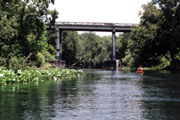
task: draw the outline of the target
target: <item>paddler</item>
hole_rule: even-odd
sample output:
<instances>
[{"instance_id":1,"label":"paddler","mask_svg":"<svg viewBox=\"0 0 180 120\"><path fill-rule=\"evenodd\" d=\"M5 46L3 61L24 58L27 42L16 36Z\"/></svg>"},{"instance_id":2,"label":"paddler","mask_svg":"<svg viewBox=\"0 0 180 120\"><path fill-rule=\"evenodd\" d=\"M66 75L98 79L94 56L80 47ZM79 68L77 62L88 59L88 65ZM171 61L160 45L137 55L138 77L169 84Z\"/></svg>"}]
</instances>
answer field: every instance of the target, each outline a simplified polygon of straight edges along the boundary
<instances>
[{"instance_id":1,"label":"paddler","mask_svg":"<svg viewBox=\"0 0 180 120\"><path fill-rule=\"evenodd\" d=\"M138 69L138 71L143 71L143 69L141 65L140 65Z\"/></svg>"}]
</instances>

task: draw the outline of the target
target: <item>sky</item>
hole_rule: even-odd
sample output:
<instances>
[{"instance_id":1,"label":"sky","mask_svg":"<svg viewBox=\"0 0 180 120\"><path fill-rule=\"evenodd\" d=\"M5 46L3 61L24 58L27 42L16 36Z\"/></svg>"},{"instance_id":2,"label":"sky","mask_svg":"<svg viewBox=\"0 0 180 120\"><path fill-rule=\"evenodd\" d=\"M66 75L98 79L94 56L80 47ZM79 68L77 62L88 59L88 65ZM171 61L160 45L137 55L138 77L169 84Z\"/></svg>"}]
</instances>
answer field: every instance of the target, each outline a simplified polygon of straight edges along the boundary
<instances>
[{"instance_id":1,"label":"sky","mask_svg":"<svg viewBox=\"0 0 180 120\"><path fill-rule=\"evenodd\" d=\"M142 5L145 4L146 4L152 0L55 0L55 5L49 7L51 9L55 8L59 13L59 17L58 17L57 21L70 22L97 22L116 23L139 23L140 19L138 15L139 11L142 11Z\"/></svg>"}]
</instances>

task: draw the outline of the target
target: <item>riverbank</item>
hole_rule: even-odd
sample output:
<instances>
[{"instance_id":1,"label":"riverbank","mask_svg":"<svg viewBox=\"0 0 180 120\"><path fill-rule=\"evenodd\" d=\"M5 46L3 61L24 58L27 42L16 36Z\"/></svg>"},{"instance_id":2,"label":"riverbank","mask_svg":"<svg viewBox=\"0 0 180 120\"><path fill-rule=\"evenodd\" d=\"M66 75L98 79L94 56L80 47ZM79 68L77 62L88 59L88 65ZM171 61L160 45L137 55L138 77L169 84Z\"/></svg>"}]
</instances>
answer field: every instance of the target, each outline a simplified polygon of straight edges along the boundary
<instances>
[{"instance_id":1,"label":"riverbank","mask_svg":"<svg viewBox=\"0 0 180 120\"><path fill-rule=\"evenodd\" d=\"M14 70L10 70L2 69L0 67L0 85L6 85L14 83L23 82L30 82L37 81L54 80L71 79L77 77L85 72L81 71L83 70L66 69L58 69L54 68L42 69L35 69L21 70L17 70L17 72L13 71Z\"/></svg>"},{"instance_id":2,"label":"riverbank","mask_svg":"<svg viewBox=\"0 0 180 120\"><path fill-rule=\"evenodd\" d=\"M164 68L154 67L143 67L143 71L171 71L169 70ZM132 67L123 67L121 68L120 69L120 70L125 71L131 71L132 72L137 71L138 68Z\"/></svg>"}]
</instances>

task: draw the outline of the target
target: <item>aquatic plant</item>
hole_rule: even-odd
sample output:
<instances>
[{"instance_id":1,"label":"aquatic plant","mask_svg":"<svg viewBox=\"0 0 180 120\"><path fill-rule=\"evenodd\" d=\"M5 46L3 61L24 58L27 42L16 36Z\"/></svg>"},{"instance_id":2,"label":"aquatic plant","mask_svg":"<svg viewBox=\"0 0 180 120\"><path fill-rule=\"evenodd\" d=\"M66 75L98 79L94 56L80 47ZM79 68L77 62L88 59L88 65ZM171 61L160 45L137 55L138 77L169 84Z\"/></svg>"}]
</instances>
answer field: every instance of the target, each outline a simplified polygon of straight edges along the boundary
<instances>
[{"instance_id":1,"label":"aquatic plant","mask_svg":"<svg viewBox=\"0 0 180 120\"><path fill-rule=\"evenodd\" d=\"M52 80L56 80L71 79L77 77L79 76L77 75L83 74L83 72L82 70L66 69L37 69L23 70L19 70L16 72L12 70L1 69L0 67L0 85L5 85L13 83L22 82L28 82L37 81Z\"/></svg>"}]
</instances>

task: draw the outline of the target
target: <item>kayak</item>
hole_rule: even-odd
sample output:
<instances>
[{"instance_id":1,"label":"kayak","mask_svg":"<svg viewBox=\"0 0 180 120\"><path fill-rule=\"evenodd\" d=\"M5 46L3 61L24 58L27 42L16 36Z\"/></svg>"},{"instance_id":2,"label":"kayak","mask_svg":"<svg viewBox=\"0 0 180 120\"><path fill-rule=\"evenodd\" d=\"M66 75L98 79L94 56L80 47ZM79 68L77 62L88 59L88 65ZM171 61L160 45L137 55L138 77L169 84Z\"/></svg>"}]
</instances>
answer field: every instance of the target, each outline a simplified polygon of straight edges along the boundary
<instances>
[{"instance_id":1,"label":"kayak","mask_svg":"<svg viewBox=\"0 0 180 120\"><path fill-rule=\"evenodd\" d=\"M143 68L140 66L137 71L138 74L143 74L144 72L143 73Z\"/></svg>"},{"instance_id":2,"label":"kayak","mask_svg":"<svg viewBox=\"0 0 180 120\"><path fill-rule=\"evenodd\" d=\"M137 70L138 73L143 73L143 70Z\"/></svg>"},{"instance_id":3,"label":"kayak","mask_svg":"<svg viewBox=\"0 0 180 120\"><path fill-rule=\"evenodd\" d=\"M145 72L141 69L138 69L136 72L140 74L143 74Z\"/></svg>"}]
</instances>

